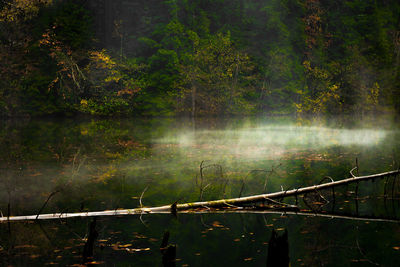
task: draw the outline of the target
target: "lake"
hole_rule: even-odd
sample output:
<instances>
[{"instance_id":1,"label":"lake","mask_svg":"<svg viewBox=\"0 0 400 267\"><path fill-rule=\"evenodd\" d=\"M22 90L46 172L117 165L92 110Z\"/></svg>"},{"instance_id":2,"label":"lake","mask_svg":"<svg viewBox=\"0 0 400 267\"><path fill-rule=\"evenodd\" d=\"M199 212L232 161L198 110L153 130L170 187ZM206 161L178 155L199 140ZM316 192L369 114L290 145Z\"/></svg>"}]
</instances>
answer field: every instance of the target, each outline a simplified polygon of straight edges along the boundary
<instances>
[{"instance_id":1,"label":"lake","mask_svg":"<svg viewBox=\"0 0 400 267\"><path fill-rule=\"evenodd\" d=\"M351 117L303 119L283 116L275 117L207 118L104 118L42 119L2 121L0 131L0 209L3 216L33 215L43 213L113 210L124 208L149 207L168 204L244 196L285 190L317 184L326 176L338 180L350 177L350 170L359 165L354 175L365 175L398 169L400 161L400 124L389 117L370 117L362 119ZM291 266L357 266L372 265L397 266L400 255L400 183L396 177L337 187L334 192L327 190L297 198L289 197L280 201L299 205L300 213L255 211L251 213L220 212L208 213L206 208L200 213L142 215L98 217L94 225L93 218L83 218L4 223L0 224L0 246L1 266L42 266L47 265L76 266L89 265L114 266L266 266L273 229L280 236L287 234L288 254ZM165 251L159 249L166 231L169 235L168 243L177 246L173 261L165 262ZM94 236L92 253L83 255ZM97 234L90 235L90 224Z\"/></svg>"}]
</instances>

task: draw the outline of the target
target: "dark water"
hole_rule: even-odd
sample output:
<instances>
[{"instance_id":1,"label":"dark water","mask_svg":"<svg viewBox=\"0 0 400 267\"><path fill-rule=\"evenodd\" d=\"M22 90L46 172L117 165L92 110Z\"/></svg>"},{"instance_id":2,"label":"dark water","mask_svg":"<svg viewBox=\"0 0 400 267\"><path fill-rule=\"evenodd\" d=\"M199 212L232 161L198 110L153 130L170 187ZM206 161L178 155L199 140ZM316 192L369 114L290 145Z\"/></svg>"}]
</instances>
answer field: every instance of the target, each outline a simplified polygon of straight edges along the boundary
<instances>
[{"instance_id":1,"label":"dark water","mask_svg":"<svg viewBox=\"0 0 400 267\"><path fill-rule=\"evenodd\" d=\"M168 205L176 201L185 202L264 193L317 184L327 175L337 180L349 177L349 172L358 162L359 170L355 174L363 175L391 170L398 167L400 156L400 126L390 118L367 118L363 120L348 118L301 120L285 117L272 118L204 118L193 121L189 119L94 119L43 120L3 122L0 129L0 210L4 216L36 214L42 209L42 213L88 211L138 207L141 194L143 206ZM0 224L0 265L9 266L78 265L88 262L105 266L220 266L228 264L234 266L266 266L273 228L281 236L287 231L288 251L291 266L397 266L400 258L399 193L400 184L396 179L390 178L336 188L334 199L330 190L306 196L298 199L301 211L334 215L329 217L306 214L262 213L178 214L177 218L168 214L119 217L104 217L96 219L93 256L82 257L93 236L88 234L93 218ZM169 244L176 244L176 261L166 263L165 250L159 251L165 231L170 233ZM296 203L294 197L281 200L288 203Z\"/></svg>"}]
</instances>

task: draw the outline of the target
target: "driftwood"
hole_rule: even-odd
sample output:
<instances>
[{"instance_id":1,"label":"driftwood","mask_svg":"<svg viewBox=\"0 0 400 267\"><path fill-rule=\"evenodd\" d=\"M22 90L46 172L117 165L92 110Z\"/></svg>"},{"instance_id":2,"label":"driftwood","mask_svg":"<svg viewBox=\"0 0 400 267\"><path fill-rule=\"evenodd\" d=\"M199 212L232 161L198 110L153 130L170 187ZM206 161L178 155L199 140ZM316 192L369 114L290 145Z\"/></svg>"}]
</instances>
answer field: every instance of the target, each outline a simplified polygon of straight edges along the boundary
<instances>
[{"instance_id":1,"label":"driftwood","mask_svg":"<svg viewBox=\"0 0 400 267\"><path fill-rule=\"evenodd\" d=\"M130 209L123 209L103 211L68 213L63 213L43 214L37 215L1 217L0 222L29 220L42 219L57 219L79 217L104 216L108 216L142 214L171 213L189 211L204 208L212 209L224 207L239 208L238 206L251 203L269 201L278 205L272 206L272 210L275 208L286 210L296 209L298 207L294 205L289 205L272 200L275 199L281 199L285 197L301 195L322 189L333 188L337 186L360 182L363 181L394 176L400 174L400 170L386 172L365 176L361 176L357 177L352 174L353 177L337 181L290 190L258 195L236 198L197 202L181 204L174 203L173 205L168 205L156 207L145 208L145 207Z\"/></svg>"}]
</instances>

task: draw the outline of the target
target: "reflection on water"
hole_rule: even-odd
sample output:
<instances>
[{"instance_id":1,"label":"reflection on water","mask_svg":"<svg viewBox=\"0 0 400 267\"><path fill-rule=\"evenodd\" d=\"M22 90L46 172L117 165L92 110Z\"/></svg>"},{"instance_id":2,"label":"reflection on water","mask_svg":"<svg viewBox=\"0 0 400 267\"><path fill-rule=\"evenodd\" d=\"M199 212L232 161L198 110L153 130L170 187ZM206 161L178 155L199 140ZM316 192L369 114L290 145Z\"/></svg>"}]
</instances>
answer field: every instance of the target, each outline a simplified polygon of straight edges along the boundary
<instances>
[{"instance_id":1,"label":"reflection on water","mask_svg":"<svg viewBox=\"0 0 400 267\"><path fill-rule=\"evenodd\" d=\"M224 266L228 264L232 266L266 266L273 228L281 237L287 230L289 259L291 266L352 266L356 264L363 266L368 262L378 263L384 266L397 266L399 253L398 249L399 231L398 223L367 222L311 217L271 215L237 214L215 215L180 215L177 220L167 215L144 216L147 225L142 224L139 219L130 217L116 218L99 218L96 227L99 235L94 244L93 256L89 262L120 266L163 266L162 263L167 261L160 249L166 230L170 233L168 242L175 250L175 266ZM2 230L2 244L1 259L2 265L30 266L34 265L41 266L53 264L65 265L82 264L84 248L87 243L88 226L91 220L87 219L73 219L66 221L46 221L39 223L11 223L11 233Z\"/></svg>"},{"instance_id":2,"label":"reflection on water","mask_svg":"<svg viewBox=\"0 0 400 267\"><path fill-rule=\"evenodd\" d=\"M280 118L205 118L197 120L195 126L190 119L154 119L44 120L4 123L0 129L0 210L4 216L35 214L43 208L42 213L85 211L136 207L140 205L150 206L198 200L201 193L203 200L268 192L316 184L325 176L340 179L347 177L358 159L360 175L391 170L398 167L400 151L399 126L385 119L364 122L339 120L299 121L281 116ZM95 224L89 219L77 219L64 221L0 224L2 265L28 266L32 261L37 265L56 263L63 265L81 264L86 261L113 262L122 266L132 265L147 266L161 265L166 254L161 248L165 231L170 233L168 244L175 248L176 261L165 261L180 266L219 266L223 264L258 266L267 264L268 244L274 229L280 237L287 230L290 266L346 266L354 264L379 264L395 266L394 259L400 255L400 229L397 224L390 221L363 220L359 218L376 218L397 219L400 208L398 198L400 183L392 178L387 180L361 183L357 189L353 186L338 188L334 201L331 192L321 192L324 197L308 195L304 202L300 201L303 209L313 210L314 203L319 211L340 214L336 219L288 214L207 214L201 215L179 214L177 219L168 215L153 215L140 218L99 218ZM98 233L97 238L90 237L90 231ZM200 175L201 161L205 167ZM292 204L296 199L288 199Z\"/></svg>"}]
</instances>

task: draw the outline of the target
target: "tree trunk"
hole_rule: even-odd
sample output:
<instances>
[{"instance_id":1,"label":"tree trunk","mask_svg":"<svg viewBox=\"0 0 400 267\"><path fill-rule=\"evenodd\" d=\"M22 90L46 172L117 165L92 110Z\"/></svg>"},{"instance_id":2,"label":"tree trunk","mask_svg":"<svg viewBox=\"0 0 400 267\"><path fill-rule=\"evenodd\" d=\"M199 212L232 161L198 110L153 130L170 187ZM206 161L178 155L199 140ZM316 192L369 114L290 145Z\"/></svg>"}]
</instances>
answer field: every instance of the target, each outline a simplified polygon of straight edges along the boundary
<instances>
[{"instance_id":1,"label":"tree trunk","mask_svg":"<svg viewBox=\"0 0 400 267\"><path fill-rule=\"evenodd\" d=\"M193 84L192 87L192 118L196 117L195 116L196 108L196 88Z\"/></svg>"},{"instance_id":2,"label":"tree trunk","mask_svg":"<svg viewBox=\"0 0 400 267\"><path fill-rule=\"evenodd\" d=\"M147 208L141 208L101 211L73 213L63 213L45 214L25 216L5 217L0 217L0 222L29 220L42 219L52 219L78 217L103 216L120 215L167 213L191 210L202 208L209 208L232 207L239 208L236 206L240 205L258 202L291 196L300 195L322 189L326 189L348 184L355 183L362 181L370 180L392 176L400 175L400 170L396 170L387 172L365 176L355 177L345 179L337 181L290 190L245 197L207 201L195 202L191 203L167 205L163 206ZM297 206L282 204L281 208L294 208Z\"/></svg>"}]
</instances>

